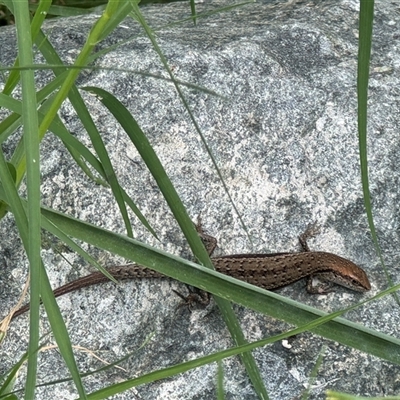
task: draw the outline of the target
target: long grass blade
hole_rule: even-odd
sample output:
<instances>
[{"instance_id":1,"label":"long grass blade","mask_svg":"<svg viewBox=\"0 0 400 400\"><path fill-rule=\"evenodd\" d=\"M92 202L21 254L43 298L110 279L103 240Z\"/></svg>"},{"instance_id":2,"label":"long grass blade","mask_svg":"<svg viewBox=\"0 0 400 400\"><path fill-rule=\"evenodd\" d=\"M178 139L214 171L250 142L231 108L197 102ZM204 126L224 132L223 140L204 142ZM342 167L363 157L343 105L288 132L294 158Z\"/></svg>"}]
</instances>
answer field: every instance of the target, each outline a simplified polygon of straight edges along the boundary
<instances>
[{"instance_id":1,"label":"long grass blade","mask_svg":"<svg viewBox=\"0 0 400 400\"><path fill-rule=\"evenodd\" d=\"M371 197L369 186L368 164L367 141L367 124L369 68L370 64L374 10L374 0L360 0L359 29L359 44L357 85L358 113L359 148L360 154L360 164L364 201L367 214L368 222L375 249L386 275L388 281L393 286L394 284L386 267L379 244L374 222L372 210ZM395 292L394 295L397 301L400 306L400 300Z\"/></svg>"},{"instance_id":2,"label":"long grass blade","mask_svg":"<svg viewBox=\"0 0 400 400\"><path fill-rule=\"evenodd\" d=\"M25 398L33 400L37 373L37 354L35 350L38 348L39 334L39 301L41 289L41 268L40 251L41 247L40 236L40 162L38 132L38 119L36 109L34 70L21 71L22 113L27 166L27 192L29 204L27 215L28 219L28 242L24 245L28 256L30 268L30 275L39 278L30 280L30 302L32 306L30 312L29 345L28 351L29 355ZM17 30L18 52L21 65L32 64L33 60L30 23L28 6L27 2L14 2L14 13Z\"/></svg>"}]
</instances>

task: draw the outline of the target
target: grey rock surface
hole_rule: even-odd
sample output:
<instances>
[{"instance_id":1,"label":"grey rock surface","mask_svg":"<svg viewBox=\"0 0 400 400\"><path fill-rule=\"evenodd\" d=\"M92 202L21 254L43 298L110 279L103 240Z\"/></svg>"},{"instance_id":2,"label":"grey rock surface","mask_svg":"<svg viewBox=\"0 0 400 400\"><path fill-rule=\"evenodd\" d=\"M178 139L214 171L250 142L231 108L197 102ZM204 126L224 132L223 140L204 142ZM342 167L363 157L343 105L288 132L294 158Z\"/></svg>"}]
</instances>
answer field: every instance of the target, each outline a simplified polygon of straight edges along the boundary
<instances>
[{"instance_id":1,"label":"grey rock surface","mask_svg":"<svg viewBox=\"0 0 400 400\"><path fill-rule=\"evenodd\" d=\"M204 148L172 84L127 72L98 69L80 74L79 86L99 86L117 96L130 110L153 145L194 221L200 213L208 232L218 237L220 254L297 251L297 237L310 222L318 221L323 231L309 245L314 249L330 251L350 259L366 269L372 283L372 292L366 295L341 290L322 296L308 296L301 281L279 291L296 300L327 311L344 308L388 286L371 243L363 202L358 153L356 88L358 1L313 1L256 3L199 20L196 27L190 22L157 31L157 40L178 79L216 91L223 98L182 87L188 102L218 164L229 191L249 231L253 244L248 240ZM163 367L183 362L233 345L215 304L191 311L178 307L180 300L171 290L186 291L184 286L168 279L99 285L58 299L74 345L89 349L108 363L134 353L122 366L84 379L88 392ZM369 99L369 165L375 220L385 260L394 279L399 276L400 216L398 112L400 21L398 5L377 3ZM272 399L291 399L302 394L323 344L328 346L310 397L319 400L327 388L363 395L392 395L399 392L399 367L310 334L303 334L286 343L277 343L254 352ZM173 253L190 257L186 244L155 184L127 136L95 97L82 93L103 137L121 182L161 237L159 243L132 217L136 238ZM60 142L49 134L42 142L43 204L123 234L123 222L109 192L85 178ZM96 66L149 72L165 76L160 60L136 23L127 19L98 49L132 38L96 62ZM216 397L216 365L211 365L165 380L137 387L114 399L210 399ZM0 269L1 316L5 315L19 297L28 266L11 215L1 222ZM46 22L44 30L65 62L73 63L96 17L88 16ZM391 296L349 314L347 318L393 336L399 337L399 308ZM54 288L88 272L80 258L64 249L58 254L51 242L42 252ZM24 316L13 322L0 352L0 375L13 365L27 348L28 319ZM250 342L287 330L288 325L243 308L234 307ZM224 360L226 399L253 399L257 398L238 358ZM188 16L190 10L183 4L144 7L143 12L153 29ZM57 350L47 350L40 354L39 383L49 382L69 375ZM13 27L0 30L0 63L12 66L15 54L15 33ZM71 382L38 388L38 399L72 399L78 396ZM69 130L90 147L89 140L71 106L67 102L60 113ZM103 367L103 361L78 348L75 354L82 372ZM106 266L124 262L94 249L95 256ZM198 12L224 6L224 2L198 5ZM3 147L9 153L15 143L10 139ZM49 72L40 74L39 84L50 78ZM42 333L49 329L43 312ZM140 348L151 333L150 342Z\"/></svg>"}]
</instances>

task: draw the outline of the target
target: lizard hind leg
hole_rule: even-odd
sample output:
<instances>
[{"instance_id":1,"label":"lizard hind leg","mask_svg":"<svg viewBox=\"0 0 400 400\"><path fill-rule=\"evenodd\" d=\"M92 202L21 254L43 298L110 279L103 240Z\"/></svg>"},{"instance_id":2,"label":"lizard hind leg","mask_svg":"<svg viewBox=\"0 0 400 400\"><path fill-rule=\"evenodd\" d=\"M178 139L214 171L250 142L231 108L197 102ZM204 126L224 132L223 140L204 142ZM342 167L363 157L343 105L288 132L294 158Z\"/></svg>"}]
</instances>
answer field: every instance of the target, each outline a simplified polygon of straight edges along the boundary
<instances>
[{"instance_id":1,"label":"lizard hind leg","mask_svg":"<svg viewBox=\"0 0 400 400\"><path fill-rule=\"evenodd\" d=\"M307 243L308 239L312 238L319 234L321 229L320 228L316 221L315 222L308 225L306 229L299 237L299 241L304 252L308 252L311 250L310 249Z\"/></svg>"},{"instance_id":2,"label":"lizard hind leg","mask_svg":"<svg viewBox=\"0 0 400 400\"><path fill-rule=\"evenodd\" d=\"M197 220L197 224L195 224L196 231L197 231L207 251L210 257L213 253L217 245L217 239L214 237L205 233L203 229L202 224L201 216L199 215Z\"/></svg>"},{"instance_id":3,"label":"lizard hind leg","mask_svg":"<svg viewBox=\"0 0 400 400\"><path fill-rule=\"evenodd\" d=\"M187 306L190 311L192 311L196 305L200 305L206 307L210 302L210 295L209 293L196 288L188 287L189 294L186 296L179 292L175 290L172 291L177 295L183 300L178 306L178 308Z\"/></svg>"}]
</instances>

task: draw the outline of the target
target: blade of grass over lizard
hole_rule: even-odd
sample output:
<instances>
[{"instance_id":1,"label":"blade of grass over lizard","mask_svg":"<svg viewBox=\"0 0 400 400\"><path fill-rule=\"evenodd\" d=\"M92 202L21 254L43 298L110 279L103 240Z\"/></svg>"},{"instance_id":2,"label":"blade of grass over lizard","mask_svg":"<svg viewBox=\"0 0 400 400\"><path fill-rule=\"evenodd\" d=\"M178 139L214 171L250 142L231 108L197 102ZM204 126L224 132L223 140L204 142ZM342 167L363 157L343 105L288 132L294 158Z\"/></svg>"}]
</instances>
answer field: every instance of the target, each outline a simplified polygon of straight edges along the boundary
<instances>
[{"instance_id":1,"label":"blade of grass over lizard","mask_svg":"<svg viewBox=\"0 0 400 400\"><path fill-rule=\"evenodd\" d=\"M213 265L188 215L184 206L157 156L147 138L137 123L129 112L116 97L102 89L92 87L83 88L100 96L101 101L112 113L124 129L137 149L154 178L185 236L194 254L199 261L208 268L213 268ZM239 323L229 303L225 300L216 298L215 300L219 307L229 330L233 338L238 345L246 343L244 336ZM248 372L257 391L263 394L264 398L268 396L258 368L251 354L244 354L242 358Z\"/></svg>"}]
</instances>

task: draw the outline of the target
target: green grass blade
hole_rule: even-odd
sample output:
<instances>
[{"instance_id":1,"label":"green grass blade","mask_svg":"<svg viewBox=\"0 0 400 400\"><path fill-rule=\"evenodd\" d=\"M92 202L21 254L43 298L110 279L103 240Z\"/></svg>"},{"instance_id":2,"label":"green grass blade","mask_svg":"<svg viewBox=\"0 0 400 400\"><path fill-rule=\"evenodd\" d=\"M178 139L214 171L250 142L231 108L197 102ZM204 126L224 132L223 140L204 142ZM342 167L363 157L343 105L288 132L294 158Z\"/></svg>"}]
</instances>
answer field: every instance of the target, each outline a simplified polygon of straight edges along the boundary
<instances>
[{"instance_id":1,"label":"green grass blade","mask_svg":"<svg viewBox=\"0 0 400 400\"><path fill-rule=\"evenodd\" d=\"M92 92L98 95L101 101L110 111L118 121L127 133L156 181L161 191L183 232L193 252L203 265L213 268L208 256L181 201L151 145L137 123L129 112L116 97L102 89L94 87L85 87L84 89ZM229 330L233 338L238 345L245 343L245 339L239 323L229 303L221 299L215 299L219 307ZM244 363L255 388L262 398L268 398L259 370L251 354L243 354L242 357Z\"/></svg>"},{"instance_id":2,"label":"green grass blade","mask_svg":"<svg viewBox=\"0 0 400 400\"><path fill-rule=\"evenodd\" d=\"M89 127L88 132L91 136L92 142L96 149L103 164L104 169L107 176L107 180L110 184L124 220L128 235L132 237L132 230L120 187L117 180L103 143L99 134L93 123ZM86 64L90 53L100 38L106 25L113 14L117 11L120 6L120 1L114 1L108 3L107 7L102 15L93 27L85 44L74 65L78 66ZM51 105L40 126L40 133L43 134L49 127L62 103L70 91L76 96L75 102L80 99L76 94L77 90L74 86L74 82L79 73L80 69L71 69L68 74L59 91L56 95ZM81 117L82 121L86 121L87 125L92 119L81 101L82 110L78 105L77 109L84 113Z\"/></svg>"},{"instance_id":3,"label":"green grass blade","mask_svg":"<svg viewBox=\"0 0 400 400\"><path fill-rule=\"evenodd\" d=\"M0 146L0 180L2 184L2 189L4 192L2 199L4 202L10 204L10 209L12 210L17 227L22 241L25 248L28 247L29 237L27 228L28 226L28 222L26 214L16 188L15 183L15 178L12 173L4 156L4 154L2 150Z\"/></svg>"},{"instance_id":4,"label":"green grass blade","mask_svg":"<svg viewBox=\"0 0 400 400\"><path fill-rule=\"evenodd\" d=\"M256 287L222 274L210 269L156 249L134 240L97 227L42 207L42 214L66 234L70 236L148 267L187 284L194 286L226 299L287 322L299 326L312 322L319 317L334 318L350 310L387 295L400 288L398 285L343 311L336 312L326 317L326 313L308 306L301 304L272 292ZM341 318L336 319L311 329L312 331L322 336L379 357L400 365L400 340L394 338L369 329ZM0 190L0 198L4 195Z\"/></svg>"},{"instance_id":5,"label":"green grass blade","mask_svg":"<svg viewBox=\"0 0 400 400\"><path fill-rule=\"evenodd\" d=\"M59 94L63 91L68 91L68 86L72 87L70 95L70 99L74 105L86 129L90 135L94 146L101 160L105 174L118 204L122 216L124 220L128 235L132 237L132 230L125 204L125 199L127 199L129 205L149 230L154 234L154 232L133 202L126 194L119 185L104 145L98 132L77 90L72 83L81 69L77 69L70 72L63 82L63 85L55 99L55 103L61 104L64 95ZM91 42L96 40L96 35L102 35L102 27L112 15L116 8L114 3L113 7L109 7L97 24L97 29L93 29L89 38L77 61L76 65L83 65L92 47ZM41 31L37 38L36 43L50 64L53 62L62 64L61 60L47 40ZM42 121L40 132L40 138L42 138L46 130L50 125L51 115L55 116L56 108L54 102ZM15 164L18 172L19 179L22 179L25 172L24 153L21 152L19 161ZM55 70L56 76L62 72ZM83 170L88 172L81 163ZM69 84L65 83L69 78ZM5 215L3 211L1 215ZM75 154L75 158L78 159Z\"/></svg>"},{"instance_id":6,"label":"green grass blade","mask_svg":"<svg viewBox=\"0 0 400 400\"><path fill-rule=\"evenodd\" d=\"M31 25L31 37L33 42L40 29L47 15L49 9L51 5L52 0L41 0L37 7L37 11L33 17ZM10 94L15 87L19 81L20 77L20 72L17 70L12 70L4 86L3 93ZM19 59L17 58L13 66L19 66ZM13 10L13 7L10 8Z\"/></svg>"},{"instance_id":7,"label":"green grass blade","mask_svg":"<svg viewBox=\"0 0 400 400\"><path fill-rule=\"evenodd\" d=\"M133 236L131 223L130 222L124 199L124 192L119 184L118 180L105 146L100 134L95 125L76 87L72 87L70 92L69 97L73 103L84 126L90 137L92 143L99 157L102 167L102 172L105 179L111 187L114 196L117 202L119 209L124 221L128 236L132 237ZM48 107L52 107L50 103Z\"/></svg>"},{"instance_id":8,"label":"green grass blade","mask_svg":"<svg viewBox=\"0 0 400 400\"><path fill-rule=\"evenodd\" d=\"M121 358L94 370L89 371L81 374L82 378L89 376L95 376L100 373L104 372L108 370L113 370L114 368L138 353L138 351L146 346L150 340L154 335L152 332L149 336L147 336L140 346L132 352L125 355ZM56 385L65 382L69 382L72 380L69 378L62 378L64 379L59 379L42 383L36 386L43 387L52 385Z\"/></svg>"},{"instance_id":9,"label":"green grass blade","mask_svg":"<svg viewBox=\"0 0 400 400\"><path fill-rule=\"evenodd\" d=\"M41 296L46 307L46 311L52 315L51 324L54 336L61 351L81 396L85 397L85 394L80 377L73 355L72 349L64 322L62 318L53 294L45 269L40 260L39 261L40 272L35 277L40 277L40 286ZM3 201L13 204L12 208L23 243L27 247L29 244L29 231L27 227L28 224L24 208L29 209L30 205L27 202L21 203L20 199L13 184L12 178L4 161L3 153L0 151L0 178L6 189L4 192ZM39 302L37 305L37 314L31 311L30 320L30 325L34 324L38 325L39 316L38 312L39 308ZM28 364L36 360L37 356L36 348L29 347L28 351L29 355ZM34 390L35 386L35 382L32 383L27 380L26 389L26 395L30 397ZM30 378L35 381L35 376ZM39 218L41 223L43 218ZM40 229L39 231L39 239L40 237Z\"/></svg>"},{"instance_id":10,"label":"green grass blade","mask_svg":"<svg viewBox=\"0 0 400 400\"><path fill-rule=\"evenodd\" d=\"M46 311L51 328L53 334L60 352L70 372L81 399L86 399L87 397L75 359L72 348L72 344L70 340L66 326L55 298L43 264L41 264L43 278L42 281L41 293L42 301Z\"/></svg>"},{"instance_id":11,"label":"green grass blade","mask_svg":"<svg viewBox=\"0 0 400 400\"><path fill-rule=\"evenodd\" d=\"M65 234L133 261L141 265L151 268L175 279L207 291L218 296L295 325L300 326L310 322L321 316L327 316L324 312L283 297L273 292L266 291L209 269L153 248L134 240L97 227L52 210L42 207L42 214ZM400 340L394 338L369 329L341 318L336 319L312 329L316 333L320 335L400 365ZM334 318L345 312L380 298L400 289L400 284L356 305L336 313L331 314L326 318ZM5 201L7 197L2 187L0 187L0 199Z\"/></svg>"},{"instance_id":12,"label":"green grass blade","mask_svg":"<svg viewBox=\"0 0 400 400\"><path fill-rule=\"evenodd\" d=\"M46 272L40 260L39 262L40 274L35 276L40 276L41 294L49 319L55 339L70 371L81 397L85 398L86 395L83 387L73 354L72 349L67 330L54 297ZM26 203L22 204L14 186L11 175L8 171L7 165L4 161L3 153L0 150L0 178L7 190L3 192L3 201L7 201L14 206L12 208L19 229L23 224L27 225L27 219L23 208L19 209L18 204L26 208L30 208L30 204ZM45 218L39 218L41 223L51 232L58 234L65 239L56 227L52 226ZM29 244L28 230L20 228L20 235L25 245ZM31 383L27 380L26 392L29 396L34 391L35 383ZM37 352L29 348L29 355L28 364L37 358ZM37 316L35 321L38 325L39 316ZM38 303L37 312L39 307Z\"/></svg>"},{"instance_id":13,"label":"green grass blade","mask_svg":"<svg viewBox=\"0 0 400 400\"><path fill-rule=\"evenodd\" d=\"M73 85L68 95L69 98L91 139L93 145L100 159L102 166L102 175L110 185L118 205L126 227L129 236L132 236L132 229L127 211L125 205L125 201L127 203L139 219L147 228L150 232L156 236L154 231L149 224L140 211L119 184L116 175L101 137L95 125L77 88ZM37 39L42 41L41 51L49 64L54 64L63 63L57 54L51 45L44 36L39 35ZM57 76L61 71L53 70Z\"/></svg>"},{"instance_id":14,"label":"green grass blade","mask_svg":"<svg viewBox=\"0 0 400 400\"><path fill-rule=\"evenodd\" d=\"M45 217L42 217L42 227L49 232L55 236L63 242L79 255L87 262L96 268L109 278L113 282L117 283L117 280L101 265L95 259L72 240L62 231L55 225Z\"/></svg>"},{"instance_id":15,"label":"green grass blade","mask_svg":"<svg viewBox=\"0 0 400 400\"><path fill-rule=\"evenodd\" d=\"M220 359L217 363L217 400L223 400L225 399L224 388L224 382L223 384L224 377L224 373L223 364L221 360Z\"/></svg>"},{"instance_id":16,"label":"green grass blade","mask_svg":"<svg viewBox=\"0 0 400 400\"><path fill-rule=\"evenodd\" d=\"M198 24L197 23L196 11L195 2L194 0L190 0L190 3L191 13L194 25Z\"/></svg>"},{"instance_id":17,"label":"green grass blade","mask_svg":"<svg viewBox=\"0 0 400 400\"><path fill-rule=\"evenodd\" d=\"M28 358L28 353L24 353L20 358L6 374L8 376L2 376L2 383L0 387L0 398L6 394L10 393L14 387L14 384L17 378L18 373L19 373L22 366L27 360Z\"/></svg>"},{"instance_id":18,"label":"green grass blade","mask_svg":"<svg viewBox=\"0 0 400 400\"><path fill-rule=\"evenodd\" d=\"M53 5L48 9L48 14L61 17L69 17L92 14L101 10L105 8L105 5L102 5L90 8L82 8L69 6ZM30 4L29 9L36 13L39 11L37 4Z\"/></svg>"},{"instance_id":19,"label":"green grass blade","mask_svg":"<svg viewBox=\"0 0 400 400\"><path fill-rule=\"evenodd\" d=\"M375 228L373 220L371 202L369 189L368 170L367 143L367 109L368 91L369 69L372 38L372 28L373 16L374 0L361 0L360 5L359 43L358 68L357 84L358 104L358 122L359 136L360 158L365 207L367 212L368 220L371 232L373 236L377 252L380 253L379 246L378 247Z\"/></svg>"},{"instance_id":20,"label":"green grass blade","mask_svg":"<svg viewBox=\"0 0 400 400\"><path fill-rule=\"evenodd\" d=\"M367 142L367 113L369 70L370 62L372 39L373 20L374 14L374 0L360 0L359 37L358 69L357 82L358 108L359 152L360 150L360 163L364 202L367 214L368 222L376 252L384 269L388 281L393 286L394 284L386 267L383 258L380 248L373 218L370 192L369 187L368 165ZM394 294L398 303L400 304L398 296Z\"/></svg>"},{"instance_id":21,"label":"green grass blade","mask_svg":"<svg viewBox=\"0 0 400 400\"><path fill-rule=\"evenodd\" d=\"M86 65L88 57L90 53L97 43L105 26L113 13L120 7L120 1L115 0L108 3L104 12L92 28L85 44L81 52L78 56L74 64L76 66ZM54 99L53 103L41 124L39 130L40 135L42 135L46 132L57 113L61 105L67 96L73 85L79 73L79 69L71 69Z\"/></svg>"},{"instance_id":22,"label":"green grass blade","mask_svg":"<svg viewBox=\"0 0 400 400\"><path fill-rule=\"evenodd\" d=\"M24 135L27 163L27 192L29 205L27 214L28 220L28 242L25 246L29 261L31 277L36 277L30 280L30 302L32 306L30 310L29 349L29 354L25 399L34 399L34 394L37 370L37 354L34 350L38 348L39 334L39 327L38 323L39 315L39 301L41 289L40 268L40 250L41 246L40 237L40 163L38 129L38 119L36 109L34 70L26 70L21 72L22 111ZM29 12L27 2L18 2L14 3L14 13L17 30L18 53L21 65L32 64L33 60Z\"/></svg>"},{"instance_id":23,"label":"green grass blade","mask_svg":"<svg viewBox=\"0 0 400 400\"><path fill-rule=\"evenodd\" d=\"M21 116L17 114L11 114L0 122L0 144L6 140L11 134L15 132L17 128L21 125ZM3 108L7 108L2 101L0 99L0 107ZM7 96L5 96L6 99L12 99ZM0 96L2 96L1 92Z\"/></svg>"},{"instance_id":24,"label":"green grass blade","mask_svg":"<svg viewBox=\"0 0 400 400\"><path fill-rule=\"evenodd\" d=\"M0 143L6 140L7 137L13 133L17 126L22 125L22 106L14 99L4 94L0 94L0 105L8 104L10 108L15 107L19 107L17 115L13 114L6 118L0 125L1 129L0 134ZM16 181L16 185L18 188L25 174L26 168L26 163L25 148L23 139L21 139L11 159L11 163L14 165L17 174ZM61 85L61 80L65 79L66 74L62 77L58 77L51 82L44 88L40 91L36 97L37 103L39 103L49 94L53 92L55 88ZM7 204L0 204L0 220L6 214ZM43 136L39 136L41 141Z\"/></svg>"},{"instance_id":25,"label":"green grass blade","mask_svg":"<svg viewBox=\"0 0 400 400\"><path fill-rule=\"evenodd\" d=\"M34 75L34 71L28 69L21 72L22 102L22 116L24 132L24 142L26 158L28 203L27 203L28 231L28 243L25 243L29 260L31 277L30 284L30 328L28 353L29 353L27 377L25 392L25 399L34 399L37 368L37 352L39 336L39 302L40 294L43 298L46 310L50 314L49 304L58 309L50 321L55 338L74 379L78 392L82 398L87 398L85 393L74 358L64 322L59 311L45 270L40 258L41 240L40 231L41 227L40 204L40 160L39 149L40 137L38 131L38 119ZM31 65L33 61L29 14L26 4L16 2L15 7L15 14L18 37L19 58L21 66Z\"/></svg>"},{"instance_id":26,"label":"green grass blade","mask_svg":"<svg viewBox=\"0 0 400 400\"><path fill-rule=\"evenodd\" d=\"M358 396L350 394L334 391L330 390L326 390L326 400L400 400L400 396L384 396L374 397Z\"/></svg>"},{"instance_id":27,"label":"green grass blade","mask_svg":"<svg viewBox=\"0 0 400 400\"><path fill-rule=\"evenodd\" d=\"M127 381L110 386L92 393L87 397L91 400L97 400L104 399L108 397L125 391L139 385L148 383L167 378L213 362L218 362L226 358L256 349L256 348L267 345L294 335L297 335L311 328L311 326L316 327L320 324L325 323L326 319L323 317L315 321L311 324L307 324L279 335L244 345L222 351L212 354L190 361L155 371Z\"/></svg>"},{"instance_id":28,"label":"green grass blade","mask_svg":"<svg viewBox=\"0 0 400 400\"><path fill-rule=\"evenodd\" d=\"M193 124L204 146L217 173L225 192L237 215L250 243L252 244L252 240L247 228L239 211L230 193L214 156L190 108L183 93L170 68L167 61L156 41L154 33L148 25L139 8L134 1L131 0L133 9L130 15L141 24L151 42L154 49L158 55L163 66L167 72Z\"/></svg>"},{"instance_id":29,"label":"green grass blade","mask_svg":"<svg viewBox=\"0 0 400 400\"><path fill-rule=\"evenodd\" d=\"M101 34L98 40L102 40L112 33L120 24L127 16L128 14L131 10L131 5L129 1L123 1L118 9L111 15L109 19L105 25ZM89 58L89 62L94 61Z\"/></svg>"},{"instance_id":30,"label":"green grass blade","mask_svg":"<svg viewBox=\"0 0 400 400\"><path fill-rule=\"evenodd\" d=\"M208 256L194 227L192 222L187 214L186 210L168 177L161 163L148 140L133 117L122 103L114 96L110 93L100 88L94 87L84 87L81 89L89 91L99 96L99 100L103 103L121 125L135 146L157 183L177 221L180 225L194 253L200 253L204 258L205 263L207 263Z\"/></svg>"},{"instance_id":31,"label":"green grass blade","mask_svg":"<svg viewBox=\"0 0 400 400\"><path fill-rule=\"evenodd\" d=\"M309 399L310 393L315 381L317 377L318 372L321 366L326 350L327 346L323 345L318 356L318 358L311 372L309 379L308 384L302 395L301 400L305 400Z\"/></svg>"},{"instance_id":32,"label":"green grass blade","mask_svg":"<svg viewBox=\"0 0 400 400\"><path fill-rule=\"evenodd\" d=\"M102 164L80 141L70 134L57 115L54 120L48 128L61 139L71 154L74 153L77 158L83 157L99 174L103 178L107 181L107 176ZM4 127L3 133L0 129L0 138L4 139L9 136L7 127L11 124L20 124L19 118L22 113L22 109L21 102L10 97L0 93L0 103L14 113L0 123L0 127ZM25 168L25 154L23 142L20 142L12 157L12 163L17 165L17 185L21 182ZM158 236L138 208L122 187L119 187L122 193L122 197L145 227L156 237ZM37 100L42 100L50 93L52 88L57 87L58 81L49 87L47 86L37 94ZM39 121L42 120L49 107L49 102L45 102L39 110ZM7 207L1 206L3 216ZM76 103L72 100L74 105Z\"/></svg>"}]
</instances>

